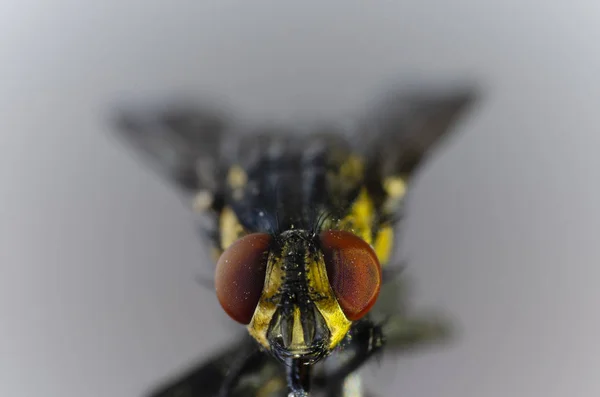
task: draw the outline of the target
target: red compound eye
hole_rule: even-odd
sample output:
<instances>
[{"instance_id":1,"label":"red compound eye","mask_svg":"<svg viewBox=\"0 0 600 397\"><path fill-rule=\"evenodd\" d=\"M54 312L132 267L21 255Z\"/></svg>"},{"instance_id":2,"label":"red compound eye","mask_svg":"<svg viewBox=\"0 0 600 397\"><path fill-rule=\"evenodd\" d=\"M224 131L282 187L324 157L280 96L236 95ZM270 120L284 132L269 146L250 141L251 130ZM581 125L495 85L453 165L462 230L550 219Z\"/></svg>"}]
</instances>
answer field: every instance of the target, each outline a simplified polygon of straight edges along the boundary
<instances>
[{"instance_id":1,"label":"red compound eye","mask_svg":"<svg viewBox=\"0 0 600 397\"><path fill-rule=\"evenodd\" d=\"M369 244L351 232L331 230L320 233L320 240L326 266L328 278L339 304L347 318L352 321L358 320L368 312L376 301L379 294L381 282L381 268L377 256Z\"/></svg>"},{"instance_id":2,"label":"red compound eye","mask_svg":"<svg viewBox=\"0 0 600 397\"><path fill-rule=\"evenodd\" d=\"M243 324L248 324L251 320L262 293L265 277L268 253L271 240L270 234L257 233L245 236L238 240L225 250L217 262L215 280L216 295L225 312L236 321Z\"/></svg>"}]
</instances>

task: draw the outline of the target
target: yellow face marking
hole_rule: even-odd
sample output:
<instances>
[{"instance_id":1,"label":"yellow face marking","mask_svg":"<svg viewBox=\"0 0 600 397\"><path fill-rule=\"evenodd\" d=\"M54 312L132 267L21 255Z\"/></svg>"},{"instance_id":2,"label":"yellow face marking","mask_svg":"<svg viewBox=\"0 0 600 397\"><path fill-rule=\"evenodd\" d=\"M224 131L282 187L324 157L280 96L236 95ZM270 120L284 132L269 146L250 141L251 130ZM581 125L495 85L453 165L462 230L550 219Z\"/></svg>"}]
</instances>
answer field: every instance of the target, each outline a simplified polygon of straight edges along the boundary
<instances>
[{"instance_id":1,"label":"yellow face marking","mask_svg":"<svg viewBox=\"0 0 600 397\"><path fill-rule=\"evenodd\" d=\"M269 300L274 297L279 290L281 286L284 275L280 265L281 259L273 254L269 254L266 273L265 281L262 294L252 319L250 323L247 327L248 331L252 337L264 347L270 349L269 343L267 337L268 328L277 308L276 304Z\"/></svg>"},{"instance_id":2,"label":"yellow face marking","mask_svg":"<svg viewBox=\"0 0 600 397\"><path fill-rule=\"evenodd\" d=\"M303 332L301 316L300 310L297 306L294 310L294 318L292 334L292 349L300 350L307 346L304 337L304 332Z\"/></svg>"},{"instance_id":3,"label":"yellow face marking","mask_svg":"<svg viewBox=\"0 0 600 397\"><path fill-rule=\"evenodd\" d=\"M315 295L321 297L312 301L323 317L330 332L330 349L334 349L346 335L350 328L352 322L347 319L337 301L327 278L327 273L323 257L320 253L318 261L316 261L309 257L305 258L307 266L307 276L309 280L309 287L312 287ZM267 336L268 328L277 308L271 300L277 293L281 287L284 274L280 266L281 259L271 254L267 266L267 273L263 293L250 323L247 328L249 333L266 349L270 348ZM299 309L296 308L294 314L293 336L292 345L294 349L303 350L308 347L304 338Z\"/></svg>"},{"instance_id":4,"label":"yellow face marking","mask_svg":"<svg viewBox=\"0 0 600 397\"><path fill-rule=\"evenodd\" d=\"M323 256L320 253L318 261L308 260L308 269L309 285L321 298L314 301L315 305L323 317L330 332L330 343L329 348L332 349L336 347L346 335L349 330L352 322L346 318L335 296L327 277L327 273Z\"/></svg>"}]
</instances>

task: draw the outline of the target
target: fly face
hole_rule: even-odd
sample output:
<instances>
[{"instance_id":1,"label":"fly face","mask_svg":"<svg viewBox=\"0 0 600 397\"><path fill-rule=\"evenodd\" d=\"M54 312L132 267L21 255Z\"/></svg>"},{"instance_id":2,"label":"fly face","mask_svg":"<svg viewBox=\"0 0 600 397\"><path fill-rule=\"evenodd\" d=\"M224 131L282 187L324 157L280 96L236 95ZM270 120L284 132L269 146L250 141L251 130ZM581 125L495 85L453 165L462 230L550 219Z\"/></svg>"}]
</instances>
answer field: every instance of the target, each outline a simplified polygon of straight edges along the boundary
<instances>
[{"instance_id":1,"label":"fly face","mask_svg":"<svg viewBox=\"0 0 600 397\"><path fill-rule=\"evenodd\" d=\"M378 296L381 282L381 268L376 254L371 246L351 232L339 230L328 230L318 233L308 230L289 230L274 236L264 233L254 233L241 238L231 245L221 256L217 264L215 284L218 299L226 312L235 320L248 326L249 333L266 349L285 364L295 360L310 365L314 364L335 348L348 332L352 323L363 317L374 304Z\"/></svg>"},{"instance_id":2,"label":"fly face","mask_svg":"<svg viewBox=\"0 0 600 397\"><path fill-rule=\"evenodd\" d=\"M307 395L310 390L328 390L329 395L335 395L346 378L383 347L386 340L421 339L398 334L407 328L384 335L382 324L373 322L370 313L386 280L397 225L408 184L424 158L447 133L457 116L473 98L471 87L453 87L445 90L408 92L386 97L354 125L354 131L343 131L329 125L305 136L260 127L258 133L238 134L239 127L227 123L227 118L205 108L169 106L145 114L126 112L119 119L121 136L134 145L145 158L193 202L203 216L205 233L209 238L216 262L214 287L222 308L233 320L244 325L258 348L253 354L227 353L228 364L221 377L210 376L220 389L220 396L236 395L236 384L258 369L274 369L273 362L278 362L282 373L267 371L272 377L262 379L251 394L259 395L282 379L293 396ZM351 358L319 375L310 372L318 363L342 350ZM253 369L247 365L257 353L263 359ZM196 388L190 396L211 396Z\"/></svg>"}]
</instances>

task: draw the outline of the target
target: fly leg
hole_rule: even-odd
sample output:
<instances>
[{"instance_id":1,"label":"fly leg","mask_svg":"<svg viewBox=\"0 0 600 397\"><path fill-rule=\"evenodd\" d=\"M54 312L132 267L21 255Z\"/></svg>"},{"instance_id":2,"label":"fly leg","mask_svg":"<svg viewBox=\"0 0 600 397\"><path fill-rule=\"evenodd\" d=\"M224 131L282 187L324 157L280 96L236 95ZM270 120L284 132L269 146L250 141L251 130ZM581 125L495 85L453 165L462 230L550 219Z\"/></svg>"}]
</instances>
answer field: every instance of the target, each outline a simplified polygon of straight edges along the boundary
<instances>
[{"instance_id":1,"label":"fly leg","mask_svg":"<svg viewBox=\"0 0 600 397\"><path fill-rule=\"evenodd\" d=\"M264 353L254 347L251 351L243 350L230 365L229 370L224 378L219 391L219 397L229 397L232 391L237 385L241 377L248 371L262 366L266 357Z\"/></svg>"},{"instance_id":2,"label":"fly leg","mask_svg":"<svg viewBox=\"0 0 600 397\"><path fill-rule=\"evenodd\" d=\"M433 342L444 341L449 334L449 330L445 322L435 318L406 317L401 315L392 315L379 324L367 319L362 320L353 326L340 352L340 365L313 379L315 387L326 390L329 397L336 397L343 396L342 390L344 381L353 373L358 370L374 356L386 353L397 354L413 350Z\"/></svg>"},{"instance_id":3,"label":"fly leg","mask_svg":"<svg viewBox=\"0 0 600 397\"><path fill-rule=\"evenodd\" d=\"M275 368L268 356L257 349L253 341L246 337L229 348L220 350L205 360L196 364L183 374L160 385L155 386L144 395L148 397L214 397L220 394L230 396L232 390L236 389L235 396L245 396L251 393L240 394L238 384L240 379L251 372L256 373L261 371L265 374L265 369ZM253 390L251 385L249 390Z\"/></svg>"},{"instance_id":4,"label":"fly leg","mask_svg":"<svg viewBox=\"0 0 600 397\"><path fill-rule=\"evenodd\" d=\"M344 353L352 352L349 357L345 360L335 369L314 379L315 385L328 389L330 391L329 395L339 389L347 377L352 373L364 365L371 357L380 352L385 344L385 339L381 325L372 322L368 320L363 320L354 325L346 342L344 348Z\"/></svg>"},{"instance_id":5,"label":"fly leg","mask_svg":"<svg viewBox=\"0 0 600 397\"><path fill-rule=\"evenodd\" d=\"M366 363L369 359L377 354L382 352L383 348L386 343L385 331L383 326L387 321L382 324L376 323L366 318L353 325L349 334L343 343L343 355L348 357L339 365L334 369L316 377L313 381L316 387L328 389L328 396L340 396L343 388L343 384L347 377ZM392 295L392 299L382 299L380 296L380 301L385 300L387 304L384 313L398 313L397 298L401 290L394 288L393 284L400 283L399 277L404 269L406 264L403 262L397 265L385 267L382 272L383 283L387 286L388 293ZM379 302L376 306L382 306L383 303ZM388 315L388 319L393 316Z\"/></svg>"},{"instance_id":6,"label":"fly leg","mask_svg":"<svg viewBox=\"0 0 600 397\"><path fill-rule=\"evenodd\" d=\"M295 359L290 359L286 362L287 370L287 380L290 390L289 397L308 397L310 390L311 365L305 365L301 360Z\"/></svg>"}]
</instances>

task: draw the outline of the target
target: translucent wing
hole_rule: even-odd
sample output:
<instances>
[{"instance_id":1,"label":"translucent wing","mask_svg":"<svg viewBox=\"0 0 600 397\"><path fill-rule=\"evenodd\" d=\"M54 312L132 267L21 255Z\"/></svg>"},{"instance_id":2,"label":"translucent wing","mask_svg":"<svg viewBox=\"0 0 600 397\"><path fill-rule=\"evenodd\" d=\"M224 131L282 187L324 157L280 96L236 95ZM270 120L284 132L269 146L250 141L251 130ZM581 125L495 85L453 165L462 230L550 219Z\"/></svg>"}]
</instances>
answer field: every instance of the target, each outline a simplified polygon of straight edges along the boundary
<instances>
[{"instance_id":1,"label":"translucent wing","mask_svg":"<svg viewBox=\"0 0 600 397\"><path fill-rule=\"evenodd\" d=\"M369 161L369 169L385 178L392 176L410 177L418 168L435 147L454 130L454 125L476 99L478 90L472 84L455 84L446 86L428 87L419 86L409 87L398 87L391 90L382 98L376 102L359 123L357 142L357 150L363 153Z\"/></svg>"},{"instance_id":2,"label":"translucent wing","mask_svg":"<svg viewBox=\"0 0 600 397\"><path fill-rule=\"evenodd\" d=\"M212 107L187 101L173 101L160 104L133 107L121 106L112 117L120 138L138 153L139 157L179 189L182 193L191 194L204 189L211 191L217 190L221 180L221 166L219 162L222 141L228 127L228 116Z\"/></svg>"}]
</instances>

